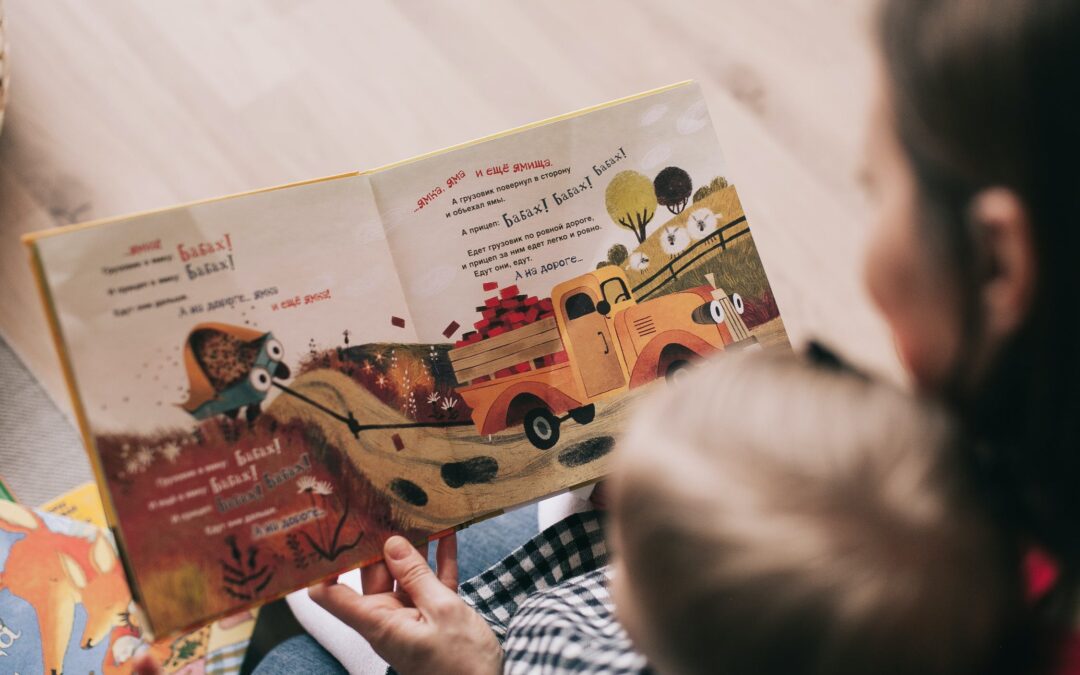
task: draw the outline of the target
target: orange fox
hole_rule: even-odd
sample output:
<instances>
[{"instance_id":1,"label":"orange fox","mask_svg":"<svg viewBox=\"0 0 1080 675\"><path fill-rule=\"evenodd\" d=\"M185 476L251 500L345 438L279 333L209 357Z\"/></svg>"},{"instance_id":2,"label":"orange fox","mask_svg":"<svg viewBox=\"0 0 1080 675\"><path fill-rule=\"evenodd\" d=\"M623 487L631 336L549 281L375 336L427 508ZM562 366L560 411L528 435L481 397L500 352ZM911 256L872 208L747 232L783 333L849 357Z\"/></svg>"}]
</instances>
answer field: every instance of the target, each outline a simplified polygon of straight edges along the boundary
<instances>
[{"instance_id":1,"label":"orange fox","mask_svg":"<svg viewBox=\"0 0 1080 675\"><path fill-rule=\"evenodd\" d=\"M79 644L87 648L108 639L112 629L123 621L123 614L128 610L131 596L112 545L101 532L93 541L50 531L40 517L31 511L9 502L0 501L0 517L7 530L26 534L13 544L0 577L0 589L7 588L14 595L28 602L35 608L39 620L45 673L58 675L62 672L64 656L71 638L76 604L82 603L87 614L87 623Z\"/></svg>"}]
</instances>

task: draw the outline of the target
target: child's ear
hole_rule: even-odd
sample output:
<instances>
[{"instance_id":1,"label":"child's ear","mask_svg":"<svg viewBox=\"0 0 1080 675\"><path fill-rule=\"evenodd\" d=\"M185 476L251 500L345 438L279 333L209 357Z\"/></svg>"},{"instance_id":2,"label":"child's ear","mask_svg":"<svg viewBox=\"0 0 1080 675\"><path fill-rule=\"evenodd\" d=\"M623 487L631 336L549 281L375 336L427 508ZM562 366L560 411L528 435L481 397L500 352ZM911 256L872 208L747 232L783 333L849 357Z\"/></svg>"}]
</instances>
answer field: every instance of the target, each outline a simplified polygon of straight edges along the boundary
<instances>
[{"instance_id":1,"label":"child's ear","mask_svg":"<svg viewBox=\"0 0 1080 675\"><path fill-rule=\"evenodd\" d=\"M979 193L972 201L971 214L986 262L986 269L980 293L985 317L985 328L990 337L1000 339L1015 332L1025 320L1030 310L1034 294L1037 264L1031 226L1026 208L1017 193L1005 188L991 188Z\"/></svg>"}]
</instances>

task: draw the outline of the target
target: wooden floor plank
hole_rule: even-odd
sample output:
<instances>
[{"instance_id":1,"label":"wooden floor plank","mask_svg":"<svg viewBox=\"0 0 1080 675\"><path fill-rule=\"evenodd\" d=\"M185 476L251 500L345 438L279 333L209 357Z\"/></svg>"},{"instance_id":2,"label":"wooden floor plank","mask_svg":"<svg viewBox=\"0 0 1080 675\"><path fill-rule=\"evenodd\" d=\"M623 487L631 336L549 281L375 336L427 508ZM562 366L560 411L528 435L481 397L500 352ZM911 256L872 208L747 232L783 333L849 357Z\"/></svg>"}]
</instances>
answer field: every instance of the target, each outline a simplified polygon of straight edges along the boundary
<instances>
[{"instance_id":1,"label":"wooden floor plank","mask_svg":"<svg viewBox=\"0 0 1080 675\"><path fill-rule=\"evenodd\" d=\"M793 340L820 335L876 369L897 373L891 347L863 292L859 275L864 216L853 178L861 146L860 131L873 63L866 40L867 2L791 0L751 3L732 0L663 3L561 0L545 3L344 2L320 1L148 3L9 0L6 5L13 75L11 97L0 149L0 332L63 407L67 404L18 236L30 230L379 165L556 114L687 78L700 79Z\"/></svg>"}]
</instances>

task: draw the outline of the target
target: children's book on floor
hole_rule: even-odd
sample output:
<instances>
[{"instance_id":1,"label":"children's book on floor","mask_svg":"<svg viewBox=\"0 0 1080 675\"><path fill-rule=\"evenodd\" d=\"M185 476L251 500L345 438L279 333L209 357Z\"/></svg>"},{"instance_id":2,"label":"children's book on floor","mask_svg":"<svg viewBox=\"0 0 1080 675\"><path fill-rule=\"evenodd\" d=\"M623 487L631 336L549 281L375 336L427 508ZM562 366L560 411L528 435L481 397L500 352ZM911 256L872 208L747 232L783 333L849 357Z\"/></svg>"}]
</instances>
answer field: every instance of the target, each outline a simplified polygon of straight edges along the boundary
<instances>
[{"instance_id":1,"label":"children's book on floor","mask_svg":"<svg viewBox=\"0 0 1080 675\"><path fill-rule=\"evenodd\" d=\"M608 470L611 449L642 391L677 378L697 360L734 349L788 344L780 314L697 84L680 83L381 168L28 235L25 239L83 434L134 594L156 633L168 634L226 616L376 559L387 536L399 532L417 543L520 504L602 478Z\"/></svg>"},{"instance_id":2,"label":"children's book on floor","mask_svg":"<svg viewBox=\"0 0 1080 675\"><path fill-rule=\"evenodd\" d=\"M190 632L152 642L140 609L134 604L111 533L97 524L104 518L95 486L90 484L67 493L37 510L0 499L0 673L129 673L135 656L148 651L167 674L233 675L239 672L255 623L254 611L244 611Z\"/></svg>"}]
</instances>

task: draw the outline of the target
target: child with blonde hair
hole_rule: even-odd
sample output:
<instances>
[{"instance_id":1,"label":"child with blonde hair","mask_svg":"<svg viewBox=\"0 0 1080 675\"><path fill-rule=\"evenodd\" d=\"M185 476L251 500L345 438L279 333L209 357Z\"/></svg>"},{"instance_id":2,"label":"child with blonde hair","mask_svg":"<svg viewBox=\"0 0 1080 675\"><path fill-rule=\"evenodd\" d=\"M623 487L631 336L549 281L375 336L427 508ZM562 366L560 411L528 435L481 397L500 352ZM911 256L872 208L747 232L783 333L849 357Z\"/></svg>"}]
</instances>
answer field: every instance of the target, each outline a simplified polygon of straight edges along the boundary
<instances>
[{"instance_id":1,"label":"child with blonde hair","mask_svg":"<svg viewBox=\"0 0 1080 675\"><path fill-rule=\"evenodd\" d=\"M657 391L621 444L611 492L616 562L612 591L617 614L636 644L660 673L790 674L901 673L943 674L1017 672L1008 646L1022 611L1018 553L996 529L968 469L970 453L951 418L939 407L854 373L825 358L814 362L788 353L726 356L703 366L682 384Z\"/></svg>"}]
</instances>

